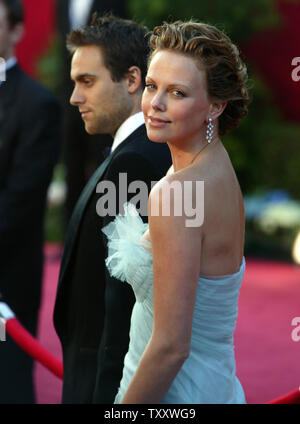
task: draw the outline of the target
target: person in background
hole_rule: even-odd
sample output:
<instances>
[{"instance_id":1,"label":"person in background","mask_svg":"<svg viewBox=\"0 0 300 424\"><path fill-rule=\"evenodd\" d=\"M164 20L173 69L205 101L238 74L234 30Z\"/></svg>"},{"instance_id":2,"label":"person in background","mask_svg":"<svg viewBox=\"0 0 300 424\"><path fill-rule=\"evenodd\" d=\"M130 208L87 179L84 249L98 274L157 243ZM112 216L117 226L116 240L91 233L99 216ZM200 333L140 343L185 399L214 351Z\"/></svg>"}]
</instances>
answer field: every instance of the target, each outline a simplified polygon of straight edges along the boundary
<instances>
[{"instance_id":1,"label":"person in background","mask_svg":"<svg viewBox=\"0 0 300 424\"><path fill-rule=\"evenodd\" d=\"M52 177L53 170L59 156L61 140L61 110L58 102L48 90L25 74L18 65L15 55L15 48L23 34L23 8L20 0L0 0L0 57L4 58L6 66L6 80L1 82L0 89L0 292L3 296L3 300L9 305L23 325L35 336L36 332L41 290L43 262L44 221L48 187ZM34 361L16 345L7 334L7 340L0 343L0 403L35 403L35 398L32 371Z\"/></svg>"},{"instance_id":2,"label":"person in background","mask_svg":"<svg viewBox=\"0 0 300 424\"><path fill-rule=\"evenodd\" d=\"M54 324L62 345L64 370L63 392L62 403L112 403L119 387L122 372L124 356L128 349L131 310L135 300L131 287L108 275L105 264L106 243L100 229L113 219L116 213L122 210L122 198L132 199L135 193L129 190L130 184L136 181L144 184L148 190L144 199L145 205L152 183L163 176L171 164L171 157L166 145L152 143L148 140L141 107L141 101L147 65L148 45L147 28L132 21L109 15L94 19L90 25L72 31L68 37L68 46L72 54L71 77L75 84L70 103L80 111L87 134L109 133L113 139L111 153L95 172L84 189L74 210L68 230L59 278L54 314ZM116 207L108 216L98 184L108 182L116 190L109 199ZM142 219L147 220L147 209Z\"/></svg>"},{"instance_id":3,"label":"person in background","mask_svg":"<svg viewBox=\"0 0 300 424\"><path fill-rule=\"evenodd\" d=\"M115 15L123 18L127 17L126 9L124 0L60 0L56 2L57 6L57 31L61 45L62 72L59 91L64 114L63 151L62 158L66 171L66 185L67 189L64 210L64 221L66 229L72 213L81 192L89 178L102 161L112 143L112 137L108 134L89 134L85 131L82 119L78 110L70 105L69 101L73 88L73 83L70 77L71 54L66 47L66 36L73 29L89 23L94 12L96 12L101 15L110 11Z\"/></svg>"}]
</instances>

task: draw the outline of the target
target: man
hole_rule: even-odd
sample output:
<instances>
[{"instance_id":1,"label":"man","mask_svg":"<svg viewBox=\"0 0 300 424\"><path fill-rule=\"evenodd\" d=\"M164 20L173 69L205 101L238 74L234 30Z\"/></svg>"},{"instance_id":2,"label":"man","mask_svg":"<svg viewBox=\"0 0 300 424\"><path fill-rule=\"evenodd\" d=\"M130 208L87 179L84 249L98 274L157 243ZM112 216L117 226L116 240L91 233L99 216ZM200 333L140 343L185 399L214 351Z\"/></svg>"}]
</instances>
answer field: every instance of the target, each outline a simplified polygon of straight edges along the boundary
<instances>
[{"instance_id":1,"label":"man","mask_svg":"<svg viewBox=\"0 0 300 424\"><path fill-rule=\"evenodd\" d=\"M102 133L109 133L114 139L111 153L94 174L84 190L75 208L70 224L61 268L54 314L55 327L62 343L64 366L63 403L113 403L122 374L123 360L128 348L131 311L135 300L132 290L128 284L110 277L105 266L106 251L106 239L101 231L115 216L103 216L104 209L99 210L99 200L101 196L95 189L101 181L111 181L116 188L117 214L119 195L124 195L119 184L119 178L126 173L127 187L133 181L145 181L150 192L151 181L158 181L166 172L172 162L168 148L165 144L153 143L147 139L141 107L141 99L146 71L148 44L146 36L147 29L131 21L121 19L111 16L106 16L94 21L91 26L72 31L68 39L68 46L73 53L71 73L75 86L70 102L79 108L86 130L89 134ZM129 200L135 194L127 194Z\"/></svg>"},{"instance_id":2,"label":"man","mask_svg":"<svg viewBox=\"0 0 300 424\"><path fill-rule=\"evenodd\" d=\"M62 43L61 53L62 53L63 72L61 73L60 90L62 103L64 107L64 122L63 159L66 169L66 177L67 191L65 205L65 224L69 222L72 212L81 192L89 178L103 159L103 150L112 143L111 135L106 134L99 134L89 135L85 130L79 111L68 103L73 89L73 85L70 76L70 72L71 56L65 45L66 35L73 29L85 25L90 21L93 14L96 11L101 15L107 12L111 11L116 15L123 18L127 17L125 7L125 0L60 0L56 2L57 8L57 12L58 34Z\"/></svg>"},{"instance_id":3,"label":"man","mask_svg":"<svg viewBox=\"0 0 300 424\"><path fill-rule=\"evenodd\" d=\"M3 296L3 300L11 307L22 324L34 335L36 328L40 298L43 258L43 228L47 191L51 179L54 166L58 158L60 143L60 109L58 103L47 90L24 74L18 65L15 56L15 48L23 33L23 10L21 0L0 0L0 57L4 58L6 65L6 80L0 84L0 292ZM34 389L32 375L33 360L17 346L7 334L7 340L0 343L0 403L34 403Z\"/></svg>"}]
</instances>

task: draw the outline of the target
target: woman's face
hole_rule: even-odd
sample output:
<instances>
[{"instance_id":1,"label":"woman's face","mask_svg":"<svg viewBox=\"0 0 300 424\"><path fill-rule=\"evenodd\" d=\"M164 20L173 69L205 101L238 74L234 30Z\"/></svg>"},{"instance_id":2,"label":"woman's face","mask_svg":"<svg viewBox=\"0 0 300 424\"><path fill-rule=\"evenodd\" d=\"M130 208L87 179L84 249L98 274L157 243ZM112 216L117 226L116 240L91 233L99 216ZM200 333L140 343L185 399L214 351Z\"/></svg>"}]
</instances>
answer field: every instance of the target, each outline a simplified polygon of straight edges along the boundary
<instances>
[{"instance_id":1,"label":"woman's face","mask_svg":"<svg viewBox=\"0 0 300 424\"><path fill-rule=\"evenodd\" d=\"M142 109L144 114L147 130L148 137L153 141L160 142L168 142L175 145L180 143L181 147L184 142L192 145L196 144L206 135L206 126L205 121L209 116L210 107L211 103L207 93L205 72L199 69L193 59L182 54L167 50L160 50L155 54L150 63L146 79L146 86L143 94L142 103Z\"/></svg>"}]
</instances>

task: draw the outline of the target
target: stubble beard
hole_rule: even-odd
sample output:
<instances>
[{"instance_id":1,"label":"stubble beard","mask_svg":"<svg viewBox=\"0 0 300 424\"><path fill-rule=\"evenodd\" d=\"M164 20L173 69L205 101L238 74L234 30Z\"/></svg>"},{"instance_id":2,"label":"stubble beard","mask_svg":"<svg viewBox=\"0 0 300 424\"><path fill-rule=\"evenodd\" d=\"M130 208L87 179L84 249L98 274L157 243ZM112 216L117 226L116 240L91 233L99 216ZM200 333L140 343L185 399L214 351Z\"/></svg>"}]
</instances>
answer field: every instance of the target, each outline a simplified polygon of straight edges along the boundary
<instances>
[{"instance_id":1,"label":"stubble beard","mask_svg":"<svg viewBox=\"0 0 300 424\"><path fill-rule=\"evenodd\" d=\"M89 134L109 134L113 137L118 129L125 120L131 115L132 107L132 102L122 99L114 109L113 112L104 115L98 116L94 125L92 125L89 129L86 124L86 129Z\"/></svg>"}]
</instances>

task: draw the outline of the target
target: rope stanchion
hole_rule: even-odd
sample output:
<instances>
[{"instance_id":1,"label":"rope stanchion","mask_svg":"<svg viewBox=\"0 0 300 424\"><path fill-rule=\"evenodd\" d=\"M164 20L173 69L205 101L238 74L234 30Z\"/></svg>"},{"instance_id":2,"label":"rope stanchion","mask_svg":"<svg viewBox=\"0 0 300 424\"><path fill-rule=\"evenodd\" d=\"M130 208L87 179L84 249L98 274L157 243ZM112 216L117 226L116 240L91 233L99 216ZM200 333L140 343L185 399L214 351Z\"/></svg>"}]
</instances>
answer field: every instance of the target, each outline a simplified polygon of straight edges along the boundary
<instances>
[{"instance_id":1,"label":"rope stanchion","mask_svg":"<svg viewBox=\"0 0 300 424\"><path fill-rule=\"evenodd\" d=\"M12 311L6 303L0 301L0 318L5 319L5 327L7 332L14 341L27 353L36 360L42 364L58 377L62 379L63 377L63 363L56 358L41 345L22 325L17 319ZM265 403L267 404L300 404L300 386L299 388L272 400Z\"/></svg>"},{"instance_id":2,"label":"rope stanchion","mask_svg":"<svg viewBox=\"0 0 300 424\"><path fill-rule=\"evenodd\" d=\"M63 364L42 346L23 326L17 319L14 314L8 306L8 305L3 302L0 302L0 315L5 321L5 327L6 331L10 336L26 353L39 362L47 368L54 374L58 377L62 379L63 377Z\"/></svg>"},{"instance_id":3,"label":"rope stanchion","mask_svg":"<svg viewBox=\"0 0 300 424\"><path fill-rule=\"evenodd\" d=\"M290 392L283 396L277 398L273 400L266 402L266 404L300 404L300 386L299 388Z\"/></svg>"}]
</instances>

